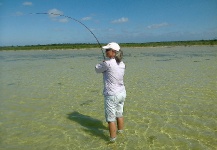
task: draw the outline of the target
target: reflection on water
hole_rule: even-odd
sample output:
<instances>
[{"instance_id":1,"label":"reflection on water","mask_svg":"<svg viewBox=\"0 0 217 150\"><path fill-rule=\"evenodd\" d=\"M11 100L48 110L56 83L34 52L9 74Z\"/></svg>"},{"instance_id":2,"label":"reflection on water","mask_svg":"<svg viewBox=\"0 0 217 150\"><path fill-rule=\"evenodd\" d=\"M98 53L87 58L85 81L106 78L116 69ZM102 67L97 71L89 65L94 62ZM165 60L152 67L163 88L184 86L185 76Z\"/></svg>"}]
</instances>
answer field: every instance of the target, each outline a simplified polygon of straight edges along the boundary
<instances>
[{"instance_id":1,"label":"reflection on water","mask_svg":"<svg viewBox=\"0 0 217 150\"><path fill-rule=\"evenodd\" d=\"M127 90L127 97L125 105L125 129L124 134L118 135L117 141L114 145L108 143L109 134L107 128L107 124L104 117L104 109L102 91L102 75L94 73L94 65L103 59L100 50L83 50L27 51L0 51L0 88L1 101L0 129L1 136L0 148L5 149L97 149L199 149L215 149L217 146L216 109L217 87L216 83L217 79L217 47L174 47L172 48L123 48L124 54L124 60L127 66L125 78L125 82Z\"/></svg>"}]
</instances>

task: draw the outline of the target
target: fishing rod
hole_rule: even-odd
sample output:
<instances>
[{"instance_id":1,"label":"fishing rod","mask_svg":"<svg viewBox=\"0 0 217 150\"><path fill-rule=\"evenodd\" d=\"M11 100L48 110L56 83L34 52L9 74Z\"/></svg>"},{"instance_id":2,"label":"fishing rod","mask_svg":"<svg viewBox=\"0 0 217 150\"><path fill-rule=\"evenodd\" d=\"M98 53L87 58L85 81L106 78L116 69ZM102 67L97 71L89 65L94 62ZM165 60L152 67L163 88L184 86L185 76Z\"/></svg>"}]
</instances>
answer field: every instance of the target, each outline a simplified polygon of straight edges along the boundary
<instances>
[{"instance_id":1,"label":"fishing rod","mask_svg":"<svg viewBox=\"0 0 217 150\"><path fill-rule=\"evenodd\" d=\"M84 26L94 37L96 40L98 44L101 49L104 60L105 60L105 56L103 51L102 46L99 42L99 41L95 35L85 24L78 20L69 16L64 15L60 14L52 13L31 13L29 14L43 15L52 15L59 16L63 17L68 18L77 22Z\"/></svg>"}]
</instances>

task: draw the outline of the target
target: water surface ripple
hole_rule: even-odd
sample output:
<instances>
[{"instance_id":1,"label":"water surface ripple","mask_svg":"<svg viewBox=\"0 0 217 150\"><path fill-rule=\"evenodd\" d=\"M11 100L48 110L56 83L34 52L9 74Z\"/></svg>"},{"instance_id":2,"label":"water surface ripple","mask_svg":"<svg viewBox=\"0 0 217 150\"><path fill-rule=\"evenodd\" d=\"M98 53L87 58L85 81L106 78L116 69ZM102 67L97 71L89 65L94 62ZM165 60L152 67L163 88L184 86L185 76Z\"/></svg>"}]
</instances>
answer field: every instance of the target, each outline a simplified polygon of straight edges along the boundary
<instances>
[{"instance_id":1,"label":"water surface ripple","mask_svg":"<svg viewBox=\"0 0 217 150\"><path fill-rule=\"evenodd\" d=\"M125 131L123 135L118 135L117 142L113 144L108 143L108 135L107 124L104 119L104 114L102 90L102 75L95 73L94 68L95 64L102 60L101 52L97 49L85 50L63 50L41 51L0 51L0 134L0 149L8 150L11 149L23 150L34 149L88 149L121 149L125 150L140 149L162 150L175 149L179 150L188 149L194 149L201 150L208 149L213 150L217 148L217 75L217 47L195 46L193 47L149 48L123 48L126 66L125 82L127 90L127 98L125 104Z\"/></svg>"}]
</instances>

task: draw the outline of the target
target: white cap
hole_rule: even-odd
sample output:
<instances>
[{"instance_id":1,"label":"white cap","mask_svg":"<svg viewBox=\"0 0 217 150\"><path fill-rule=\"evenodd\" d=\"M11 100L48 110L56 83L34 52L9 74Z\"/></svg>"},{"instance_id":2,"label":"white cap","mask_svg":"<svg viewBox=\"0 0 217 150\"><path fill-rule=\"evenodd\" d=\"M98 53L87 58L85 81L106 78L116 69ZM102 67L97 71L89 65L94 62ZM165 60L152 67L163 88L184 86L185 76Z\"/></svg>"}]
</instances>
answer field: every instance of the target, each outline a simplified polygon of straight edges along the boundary
<instances>
[{"instance_id":1,"label":"white cap","mask_svg":"<svg viewBox=\"0 0 217 150\"><path fill-rule=\"evenodd\" d=\"M116 43L114 42L110 42L112 43L109 43L105 46L101 47L104 49L112 49L116 51L119 51L120 50L120 46Z\"/></svg>"}]
</instances>

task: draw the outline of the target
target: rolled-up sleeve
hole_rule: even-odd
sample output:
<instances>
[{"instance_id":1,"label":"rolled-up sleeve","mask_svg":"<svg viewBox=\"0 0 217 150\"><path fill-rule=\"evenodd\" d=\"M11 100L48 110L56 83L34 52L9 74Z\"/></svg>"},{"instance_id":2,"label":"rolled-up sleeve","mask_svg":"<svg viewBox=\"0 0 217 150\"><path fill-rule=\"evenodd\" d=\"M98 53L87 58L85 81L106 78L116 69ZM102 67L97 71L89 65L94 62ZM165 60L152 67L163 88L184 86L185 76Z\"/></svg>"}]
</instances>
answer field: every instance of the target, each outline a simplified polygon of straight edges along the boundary
<instances>
[{"instance_id":1,"label":"rolled-up sleeve","mask_svg":"<svg viewBox=\"0 0 217 150\"><path fill-rule=\"evenodd\" d=\"M101 73L107 70L107 66L105 62L98 64L95 66L95 69L96 73Z\"/></svg>"}]
</instances>

